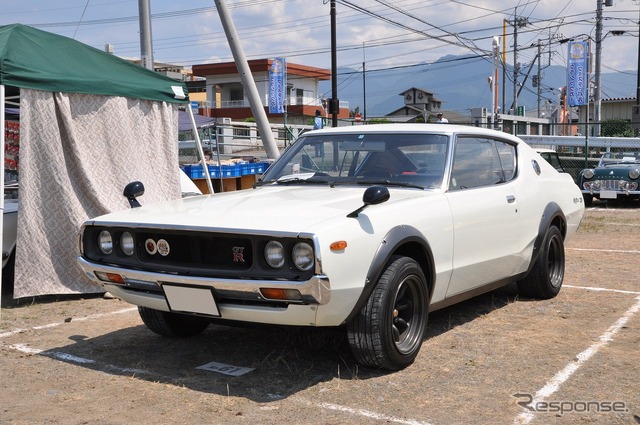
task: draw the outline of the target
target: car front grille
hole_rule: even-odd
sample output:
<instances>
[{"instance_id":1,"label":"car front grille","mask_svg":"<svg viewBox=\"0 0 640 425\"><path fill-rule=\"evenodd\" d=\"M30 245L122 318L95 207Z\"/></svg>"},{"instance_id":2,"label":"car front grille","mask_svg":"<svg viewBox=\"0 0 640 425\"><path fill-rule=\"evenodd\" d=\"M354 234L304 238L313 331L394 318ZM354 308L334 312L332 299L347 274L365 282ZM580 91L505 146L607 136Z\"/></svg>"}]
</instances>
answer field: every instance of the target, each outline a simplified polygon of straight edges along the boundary
<instances>
[{"instance_id":1,"label":"car front grille","mask_svg":"<svg viewBox=\"0 0 640 425\"><path fill-rule=\"evenodd\" d=\"M106 265L180 275L227 278L301 280L309 279L313 274L315 269L304 271L297 269L293 263L291 252L297 243L304 241L313 246L313 241L294 237L282 237L188 230L97 226L84 227L82 238L83 251L82 256L89 261ZM269 267L264 256L265 247L269 241L276 241L281 244L285 253L284 264L278 268ZM113 241L113 252L106 253L99 249L100 232L109 232ZM133 255L127 255L120 242L124 234L132 234L135 246Z\"/></svg>"}]
</instances>

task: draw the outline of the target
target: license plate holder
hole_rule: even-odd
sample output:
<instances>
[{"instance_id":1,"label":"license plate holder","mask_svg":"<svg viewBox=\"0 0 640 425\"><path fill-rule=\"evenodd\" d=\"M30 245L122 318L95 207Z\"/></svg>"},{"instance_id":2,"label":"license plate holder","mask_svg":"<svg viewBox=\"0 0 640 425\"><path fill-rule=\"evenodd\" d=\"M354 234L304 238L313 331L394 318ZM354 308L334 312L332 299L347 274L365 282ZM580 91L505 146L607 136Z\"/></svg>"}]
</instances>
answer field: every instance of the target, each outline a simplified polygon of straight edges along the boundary
<instances>
[{"instance_id":1,"label":"license plate holder","mask_svg":"<svg viewBox=\"0 0 640 425\"><path fill-rule=\"evenodd\" d=\"M163 284L162 287L169 307L172 312L181 313L194 313L214 317L221 317L214 295L211 290L206 288L183 286L167 284Z\"/></svg>"}]
</instances>

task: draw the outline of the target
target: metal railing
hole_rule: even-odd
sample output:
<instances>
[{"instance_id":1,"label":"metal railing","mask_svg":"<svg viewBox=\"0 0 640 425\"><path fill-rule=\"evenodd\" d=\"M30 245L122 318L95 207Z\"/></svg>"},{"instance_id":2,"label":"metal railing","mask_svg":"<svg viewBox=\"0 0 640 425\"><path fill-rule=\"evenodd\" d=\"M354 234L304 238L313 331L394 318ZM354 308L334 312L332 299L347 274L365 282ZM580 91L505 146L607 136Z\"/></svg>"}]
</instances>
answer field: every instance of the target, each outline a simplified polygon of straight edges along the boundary
<instances>
[{"instance_id":1,"label":"metal railing","mask_svg":"<svg viewBox=\"0 0 640 425\"><path fill-rule=\"evenodd\" d=\"M552 135L567 133L568 126L564 124L548 124L544 126L534 125L535 131L531 132L532 126L516 122L516 135L532 147L552 149L558 152L562 164L566 171L576 179L581 169L594 167L605 152L626 151L633 152L640 151L640 137L588 137L580 134L574 129L579 128L579 124L573 124L571 128L575 131L574 135L568 136ZM235 157L249 157L266 160L267 156L262 144L256 123L238 122L223 119L215 126L199 129L201 142L206 155L212 160L219 158L223 161ZM303 133L311 129L312 125L293 125L271 124L271 128L278 147L281 151ZM181 165L199 162L192 131L180 132L179 153ZM354 125L353 120L341 120L340 125ZM509 124L506 129L509 134L514 130ZM478 126L476 123L459 123L460 124ZM603 131L608 126L603 125Z\"/></svg>"}]
</instances>

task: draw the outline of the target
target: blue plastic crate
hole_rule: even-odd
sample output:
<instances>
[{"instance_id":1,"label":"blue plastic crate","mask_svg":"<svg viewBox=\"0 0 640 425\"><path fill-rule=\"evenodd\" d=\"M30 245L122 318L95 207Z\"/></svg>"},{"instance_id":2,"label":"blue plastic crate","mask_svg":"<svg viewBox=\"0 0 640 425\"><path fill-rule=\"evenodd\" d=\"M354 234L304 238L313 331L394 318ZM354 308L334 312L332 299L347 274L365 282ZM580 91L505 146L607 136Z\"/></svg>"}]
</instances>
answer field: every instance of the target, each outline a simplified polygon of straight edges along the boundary
<instances>
[{"instance_id":1,"label":"blue plastic crate","mask_svg":"<svg viewBox=\"0 0 640 425\"><path fill-rule=\"evenodd\" d=\"M204 178L205 176L203 169L201 165L186 165L182 167L182 168L186 175L191 179Z\"/></svg>"},{"instance_id":2,"label":"blue plastic crate","mask_svg":"<svg viewBox=\"0 0 640 425\"><path fill-rule=\"evenodd\" d=\"M266 163L247 163L245 164L241 164L242 168L242 175L246 175L261 174L265 171L266 167Z\"/></svg>"}]
</instances>

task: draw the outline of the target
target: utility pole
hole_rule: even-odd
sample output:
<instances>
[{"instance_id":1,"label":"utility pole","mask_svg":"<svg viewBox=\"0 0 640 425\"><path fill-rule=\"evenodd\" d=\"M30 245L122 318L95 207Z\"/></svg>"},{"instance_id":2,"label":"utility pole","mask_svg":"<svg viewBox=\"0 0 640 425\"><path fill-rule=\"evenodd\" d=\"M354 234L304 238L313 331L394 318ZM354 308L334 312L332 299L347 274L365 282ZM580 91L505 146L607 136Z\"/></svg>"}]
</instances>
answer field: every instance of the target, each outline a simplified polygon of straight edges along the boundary
<instances>
[{"instance_id":1,"label":"utility pole","mask_svg":"<svg viewBox=\"0 0 640 425\"><path fill-rule=\"evenodd\" d=\"M603 26L602 22L603 4L606 6L613 6L613 0L596 0L597 4L596 15L595 53L594 100L594 130L595 136L601 136L601 70L602 36Z\"/></svg>"},{"instance_id":2,"label":"utility pole","mask_svg":"<svg viewBox=\"0 0 640 425\"><path fill-rule=\"evenodd\" d=\"M518 78L519 68L517 58L518 46L517 42L518 28L524 28L528 23L528 18L519 18L517 15L517 8L514 14L514 21L508 21L508 23L514 27L514 51L513 74L513 101L512 105L513 109L512 114L516 114L517 109L518 85Z\"/></svg>"},{"instance_id":3,"label":"utility pole","mask_svg":"<svg viewBox=\"0 0 640 425\"><path fill-rule=\"evenodd\" d=\"M502 49L502 82L503 80L502 89L502 100L501 109L502 113L507 113L506 108L506 61L506 43L507 35L506 28L507 20L503 18L503 26Z\"/></svg>"},{"instance_id":4,"label":"utility pole","mask_svg":"<svg viewBox=\"0 0 640 425\"><path fill-rule=\"evenodd\" d=\"M491 128L494 129L496 128L496 116L497 118L496 110L498 103L498 65L500 53L500 38L496 36L492 38L493 64L493 72L491 88L492 103L491 118Z\"/></svg>"},{"instance_id":5,"label":"utility pole","mask_svg":"<svg viewBox=\"0 0 640 425\"><path fill-rule=\"evenodd\" d=\"M250 105L253 114L268 158L273 159L277 159L280 154L263 105L249 66L241 46L237 31L228 11L226 4L223 0L214 0L223 27L237 68L247 95Z\"/></svg>"},{"instance_id":6,"label":"utility pole","mask_svg":"<svg viewBox=\"0 0 640 425\"><path fill-rule=\"evenodd\" d=\"M151 29L150 8L150 0L138 0L139 12L140 41L141 55L141 66L154 71L154 64Z\"/></svg>"},{"instance_id":7,"label":"utility pole","mask_svg":"<svg viewBox=\"0 0 640 425\"><path fill-rule=\"evenodd\" d=\"M538 40L538 52L537 54L538 58L537 81L536 80L537 86L537 117L541 119L541 81L542 77L541 72L541 40Z\"/></svg>"},{"instance_id":8,"label":"utility pole","mask_svg":"<svg viewBox=\"0 0 640 425\"><path fill-rule=\"evenodd\" d=\"M602 12L603 0L596 0L597 4L596 15L595 52L595 78L594 85L595 83L594 92L594 132L596 137L600 136L601 110L601 54L602 46L601 48L602 40Z\"/></svg>"},{"instance_id":9,"label":"utility pole","mask_svg":"<svg viewBox=\"0 0 640 425\"><path fill-rule=\"evenodd\" d=\"M366 122L366 116L367 118L366 109L366 67L365 48L365 44L363 41L363 71L362 75L363 79L363 122Z\"/></svg>"},{"instance_id":10,"label":"utility pole","mask_svg":"<svg viewBox=\"0 0 640 425\"><path fill-rule=\"evenodd\" d=\"M337 44L336 37L337 39L336 30L336 0L331 0L330 7L331 31L331 70L332 92L332 97L330 100L330 112L332 115L332 127L337 127L338 125L339 102L338 98L337 79Z\"/></svg>"}]
</instances>

